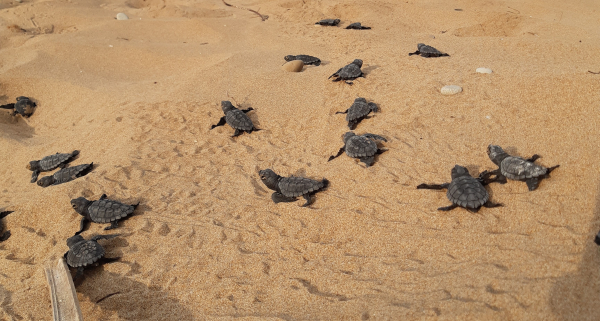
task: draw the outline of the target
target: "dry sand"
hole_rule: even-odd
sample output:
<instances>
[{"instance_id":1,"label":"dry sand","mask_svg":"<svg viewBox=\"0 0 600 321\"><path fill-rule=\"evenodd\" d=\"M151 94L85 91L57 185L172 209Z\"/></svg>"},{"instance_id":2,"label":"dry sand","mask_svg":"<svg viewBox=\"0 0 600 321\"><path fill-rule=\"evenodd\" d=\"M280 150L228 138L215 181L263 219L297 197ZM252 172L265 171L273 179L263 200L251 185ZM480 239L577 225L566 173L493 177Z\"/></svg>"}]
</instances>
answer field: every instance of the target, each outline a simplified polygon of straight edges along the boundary
<instances>
[{"instance_id":1,"label":"dry sand","mask_svg":"<svg viewBox=\"0 0 600 321\"><path fill-rule=\"evenodd\" d=\"M256 9L270 17L264 22L253 12L224 5L221 1L141 0L0 1L0 6L0 103L12 102L19 95L34 97L39 107L29 120L0 113L0 208L16 211L4 220L13 237L0 244L0 320L51 320L51 304L42 265L67 251L66 239L78 229L80 216L70 207L69 200L81 196L96 199L102 194L124 202L142 202L134 217L119 224L122 237L104 242L109 257L122 256L121 261L88 271L77 291L86 320L395 320L403 319L556 320L600 320L600 255L592 239L599 226L600 209L598 151L600 77L587 72L600 70L600 2L593 0L574 2L554 0L508 1L395 1L229 0L234 5ZM539 164L561 166L532 193L520 182L490 185L492 200L506 204L503 208L483 209L476 215L461 209L439 213L435 208L449 204L444 192L414 189L420 182L448 182L452 165L463 164L473 172L494 168L485 151L491 142L519 155L542 154ZM359 95L380 104L382 112L358 125L357 133L370 132L388 137L387 151L368 169L344 155L329 163L325 160L342 146L341 135L347 131L341 112ZM273 204L256 171L270 166L283 175L295 174L331 180L331 188L318 194L312 208L300 208L301 203ZM98 166L91 174L69 183L44 189L30 183L26 164L47 154L82 150L74 165L93 161ZM262 131L230 139L233 130L227 126L209 131L222 115L219 102L230 98L256 111L249 114ZM357 57L363 59L366 76L351 86L326 80L328 76ZM307 66L302 73L286 73L280 68L287 54L310 54L323 59L321 67ZM434 60L409 55L421 41L452 55ZM455 96L442 96L438 89L447 84L461 85L465 91ZM315 27L312 23L324 18L341 18L340 27ZM374 29L367 31L343 30L344 25L358 21ZM84 237L103 232L104 224L93 224ZM490 67L494 74L475 74L477 67ZM116 21L117 12L125 12L131 20ZM97 304L101 297L120 292Z\"/></svg>"}]
</instances>

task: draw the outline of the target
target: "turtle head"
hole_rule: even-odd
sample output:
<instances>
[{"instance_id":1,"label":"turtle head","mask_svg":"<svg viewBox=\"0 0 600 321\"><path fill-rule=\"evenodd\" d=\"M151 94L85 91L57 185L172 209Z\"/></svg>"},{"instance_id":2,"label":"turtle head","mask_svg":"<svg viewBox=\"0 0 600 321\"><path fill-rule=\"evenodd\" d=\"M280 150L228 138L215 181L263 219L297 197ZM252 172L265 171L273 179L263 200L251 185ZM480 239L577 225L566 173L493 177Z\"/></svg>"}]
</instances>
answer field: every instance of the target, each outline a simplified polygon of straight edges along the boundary
<instances>
[{"instance_id":1,"label":"turtle head","mask_svg":"<svg viewBox=\"0 0 600 321\"><path fill-rule=\"evenodd\" d=\"M358 102L362 102L366 103L367 102L365 98L361 97L359 97L355 99L355 103Z\"/></svg>"},{"instance_id":2,"label":"turtle head","mask_svg":"<svg viewBox=\"0 0 600 321\"><path fill-rule=\"evenodd\" d=\"M29 98L24 96L20 96L16 98L16 101L25 100L29 100Z\"/></svg>"},{"instance_id":3,"label":"turtle head","mask_svg":"<svg viewBox=\"0 0 600 321\"><path fill-rule=\"evenodd\" d=\"M54 184L55 180L53 176L47 176L43 177L37 181L37 185L43 187L47 187L53 184Z\"/></svg>"},{"instance_id":4,"label":"turtle head","mask_svg":"<svg viewBox=\"0 0 600 321\"><path fill-rule=\"evenodd\" d=\"M288 62L291 61L296 60L296 56L292 55L287 55L283 58Z\"/></svg>"},{"instance_id":5,"label":"turtle head","mask_svg":"<svg viewBox=\"0 0 600 321\"><path fill-rule=\"evenodd\" d=\"M280 176L276 174L273 170L269 169L264 169L266 170L260 170L259 173L261 180L268 188L273 190L277 190L277 185L280 178Z\"/></svg>"},{"instance_id":6,"label":"turtle head","mask_svg":"<svg viewBox=\"0 0 600 321\"><path fill-rule=\"evenodd\" d=\"M352 64L356 65L360 68L362 67L363 63L364 62L360 59L355 59L352 63Z\"/></svg>"},{"instance_id":7,"label":"turtle head","mask_svg":"<svg viewBox=\"0 0 600 321\"><path fill-rule=\"evenodd\" d=\"M344 144L347 144L347 141L352 137L357 136L351 131L347 132L343 135L343 138Z\"/></svg>"},{"instance_id":8,"label":"turtle head","mask_svg":"<svg viewBox=\"0 0 600 321\"><path fill-rule=\"evenodd\" d=\"M39 170L40 170L40 168L39 161L30 161L26 166L27 169L32 171Z\"/></svg>"},{"instance_id":9,"label":"turtle head","mask_svg":"<svg viewBox=\"0 0 600 321\"><path fill-rule=\"evenodd\" d=\"M74 245L82 241L84 241L84 238L80 235L75 235L67 239L67 244L70 249L73 245Z\"/></svg>"},{"instance_id":10,"label":"turtle head","mask_svg":"<svg viewBox=\"0 0 600 321\"><path fill-rule=\"evenodd\" d=\"M341 19L334 19L333 21L334 25L335 25L339 24L340 20Z\"/></svg>"},{"instance_id":11,"label":"turtle head","mask_svg":"<svg viewBox=\"0 0 600 321\"><path fill-rule=\"evenodd\" d=\"M424 46L427 46L423 43L419 43L418 45L417 43L417 47L420 51Z\"/></svg>"},{"instance_id":12,"label":"turtle head","mask_svg":"<svg viewBox=\"0 0 600 321\"><path fill-rule=\"evenodd\" d=\"M487 152L489 157L496 165L500 166L500 164L505 158L509 156L500 146L494 145L489 145L487 149Z\"/></svg>"},{"instance_id":13,"label":"turtle head","mask_svg":"<svg viewBox=\"0 0 600 321\"><path fill-rule=\"evenodd\" d=\"M85 210L91 202L85 198L83 197L78 197L80 198L73 199L71 200L71 204L74 210L81 215L84 215Z\"/></svg>"},{"instance_id":14,"label":"turtle head","mask_svg":"<svg viewBox=\"0 0 600 321\"><path fill-rule=\"evenodd\" d=\"M222 109L224 113L226 113L232 110L236 109L230 101L222 101L221 104Z\"/></svg>"},{"instance_id":15,"label":"turtle head","mask_svg":"<svg viewBox=\"0 0 600 321\"><path fill-rule=\"evenodd\" d=\"M470 176L470 174L467 168L464 167L459 165L455 165L451 172L452 181L453 180L462 176Z\"/></svg>"}]
</instances>

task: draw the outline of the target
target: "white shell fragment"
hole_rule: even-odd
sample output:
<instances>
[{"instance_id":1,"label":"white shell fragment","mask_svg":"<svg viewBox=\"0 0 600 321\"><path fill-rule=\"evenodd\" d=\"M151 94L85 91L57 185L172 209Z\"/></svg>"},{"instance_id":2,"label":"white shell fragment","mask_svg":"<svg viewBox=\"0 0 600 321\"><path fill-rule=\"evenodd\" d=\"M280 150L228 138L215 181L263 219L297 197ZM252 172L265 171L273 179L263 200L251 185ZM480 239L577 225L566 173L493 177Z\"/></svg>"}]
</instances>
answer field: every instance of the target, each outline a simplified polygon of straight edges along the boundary
<instances>
[{"instance_id":1,"label":"white shell fragment","mask_svg":"<svg viewBox=\"0 0 600 321\"><path fill-rule=\"evenodd\" d=\"M127 15L124 13L119 13L116 15L116 19L119 20L127 20L129 19Z\"/></svg>"},{"instance_id":2,"label":"white shell fragment","mask_svg":"<svg viewBox=\"0 0 600 321\"><path fill-rule=\"evenodd\" d=\"M294 60L289 62L288 62L282 66L282 69L289 72L299 72L303 70L304 64L302 60Z\"/></svg>"},{"instance_id":3,"label":"white shell fragment","mask_svg":"<svg viewBox=\"0 0 600 321\"><path fill-rule=\"evenodd\" d=\"M462 87L455 85L447 85L443 87L442 87L440 91L442 94L447 95L453 95L462 92Z\"/></svg>"},{"instance_id":4,"label":"white shell fragment","mask_svg":"<svg viewBox=\"0 0 600 321\"><path fill-rule=\"evenodd\" d=\"M488 68L480 67L481 68L477 68L476 71L478 73L491 74L492 72L492 70Z\"/></svg>"}]
</instances>

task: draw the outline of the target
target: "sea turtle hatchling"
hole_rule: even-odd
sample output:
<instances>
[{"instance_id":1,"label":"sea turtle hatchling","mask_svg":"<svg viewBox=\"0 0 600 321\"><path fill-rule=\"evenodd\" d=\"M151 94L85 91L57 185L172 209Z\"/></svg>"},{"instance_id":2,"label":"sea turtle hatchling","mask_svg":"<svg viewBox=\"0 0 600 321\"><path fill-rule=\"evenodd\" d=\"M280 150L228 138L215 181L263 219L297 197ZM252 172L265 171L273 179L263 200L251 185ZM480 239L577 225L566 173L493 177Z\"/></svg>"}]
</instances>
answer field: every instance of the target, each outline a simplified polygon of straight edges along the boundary
<instances>
[{"instance_id":1,"label":"sea turtle hatchling","mask_svg":"<svg viewBox=\"0 0 600 321\"><path fill-rule=\"evenodd\" d=\"M244 132L250 133L253 131L257 131L262 130L255 128L250 118L245 114L248 112L255 109L251 107L247 109L243 110L237 108L229 101L222 101L221 103L222 109L225 115L220 120L216 125L212 125L211 130L218 126L222 126L226 123L236 130L232 138L240 135Z\"/></svg>"},{"instance_id":2,"label":"sea turtle hatchling","mask_svg":"<svg viewBox=\"0 0 600 321\"><path fill-rule=\"evenodd\" d=\"M4 225L2 221L2 219L8 215L9 214L13 212L14 211L3 211L1 212L0 213L0 233L2 233L0 236L0 242L7 240L10 236L11 235L10 231L5 231L3 234L2 232L4 229Z\"/></svg>"},{"instance_id":3,"label":"sea turtle hatchling","mask_svg":"<svg viewBox=\"0 0 600 321\"><path fill-rule=\"evenodd\" d=\"M422 43L417 44L418 50L412 53L409 53L409 56L414 55L420 55L423 57L427 58L432 57L436 57L449 56L449 54L443 53L436 49L436 48L426 45Z\"/></svg>"},{"instance_id":4,"label":"sea turtle hatchling","mask_svg":"<svg viewBox=\"0 0 600 321\"><path fill-rule=\"evenodd\" d=\"M88 164L84 164L71 167L67 167L60 170L56 172L52 175L43 177L37 181L37 184L42 187L47 187L51 185L56 185L64 183L71 181L75 179L86 175L93 170L93 163Z\"/></svg>"},{"instance_id":5,"label":"sea turtle hatchling","mask_svg":"<svg viewBox=\"0 0 600 321\"><path fill-rule=\"evenodd\" d=\"M314 23L316 24L324 26L336 26L339 24L340 20L341 19L324 19Z\"/></svg>"},{"instance_id":6,"label":"sea turtle hatchling","mask_svg":"<svg viewBox=\"0 0 600 321\"><path fill-rule=\"evenodd\" d=\"M345 29L349 29L364 30L371 29L371 27L362 26L360 22L354 22L356 23L352 23L345 28Z\"/></svg>"},{"instance_id":7,"label":"sea turtle hatchling","mask_svg":"<svg viewBox=\"0 0 600 321\"><path fill-rule=\"evenodd\" d=\"M489 145L487 151L489 157L499 168L489 173L497 175L494 181L504 184L507 182L507 178L513 180L523 181L527 184L529 191L533 191L538 187L541 180L549 177L550 172L559 167L561 165L558 165L548 168L533 163L541 156L537 155L537 154L528 159L524 159L520 157L508 155L500 146L494 145Z\"/></svg>"},{"instance_id":8,"label":"sea turtle hatchling","mask_svg":"<svg viewBox=\"0 0 600 321\"><path fill-rule=\"evenodd\" d=\"M484 186L488 184L487 178L489 177L489 172L483 171L478 178L472 177L466 168L458 165L455 165L451 172L452 182L439 185L433 184L419 184L416 189L448 189L446 196L453 204L449 206L437 208L441 211L449 211L459 206L464 208L471 212L477 212L483 206L489 208L503 206L502 204L497 204L490 202L488 193Z\"/></svg>"},{"instance_id":9,"label":"sea turtle hatchling","mask_svg":"<svg viewBox=\"0 0 600 321\"><path fill-rule=\"evenodd\" d=\"M107 230L113 229L118 227L118 221L132 214L139 204L129 205L116 201L107 199L107 195L103 194L97 201L90 201L83 197L76 198L71 200L71 204L77 213L83 216L80 225L80 229L76 234L83 232L87 221L98 223L110 223L112 224L104 229Z\"/></svg>"},{"instance_id":10,"label":"sea turtle hatchling","mask_svg":"<svg viewBox=\"0 0 600 321\"><path fill-rule=\"evenodd\" d=\"M104 249L97 241L101 239L111 239L120 235L118 234L112 235L97 235L86 241L81 235L75 235L67 239L67 243L69 250L63 255L69 267L77 268L77 272L74 280L82 276L84 268L102 263L108 263L117 260L121 258L115 258L105 259L100 263L100 259L104 257L105 253Z\"/></svg>"},{"instance_id":11,"label":"sea turtle hatchling","mask_svg":"<svg viewBox=\"0 0 600 321\"><path fill-rule=\"evenodd\" d=\"M31 161L26 166L27 169L33 171L32 175L31 182L32 183L36 182L38 177L39 173L43 171L50 171L55 169L59 167L64 168L68 166L68 163L72 161L79 153L78 149L70 153L57 153L53 155L43 157L41 160L37 160Z\"/></svg>"},{"instance_id":12,"label":"sea turtle hatchling","mask_svg":"<svg viewBox=\"0 0 600 321\"><path fill-rule=\"evenodd\" d=\"M357 124L361 122L364 118L371 118L367 115L371 112L378 112L379 110L378 106L372 102L367 103L366 99L361 97L357 97L351 107L343 112L336 112L336 114L346 114L346 120L348 123L348 127L352 130L356 129Z\"/></svg>"},{"instance_id":13,"label":"sea turtle hatchling","mask_svg":"<svg viewBox=\"0 0 600 321\"><path fill-rule=\"evenodd\" d=\"M383 153L388 150L379 149L375 141L376 140L381 140L387 142L387 141L384 137L377 135L368 133L361 135L357 135L350 131L343 135L344 146L338 151L337 155L331 156L329 157L328 161L330 161L341 155L345 151L348 156L353 158L357 158L362 162L366 164L366 167L372 166L375 160L375 155Z\"/></svg>"},{"instance_id":14,"label":"sea turtle hatchling","mask_svg":"<svg viewBox=\"0 0 600 321\"><path fill-rule=\"evenodd\" d=\"M12 116L19 114L24 117L28 118L32 115L37 104L29 98L24 96L16 97L17 102L0 106L0 108L5 109L13 109Z\"/></svg>"},{"instance_id":15,"label":"sea turtle hatchling","mask_svg":"<svg viewBox=\"0 0 600 321\"><path fill-rule=\"evenodd\" d=\"M359 77L365 77L365 76L361 69L363 62L361 59L355 59L353 62L339 69L338 71L331 75L328 79L333 77L337 77L332 81L336 82L342 80L344 80L347 84L351 85L354 83L350 80L353 80Z\"/></svg>"},{"instance_id":16,"label":"sea turtle hatchling","mask_svg":"<svg viewBox=\"0 0 600 321\"><path fill-rule=\"evenodd\" d=\"M297 200L297 197L303 196L307 202L301 206L305 207L312 204L311 195L327 187L329 182L324 177L322 181L314 180L307 178L291 176L289 177L284 177L280 176L270 169L259 170L259 174L262 181L268 188L275 191L271 197L274 203L285 202L292 202Z\"/></svg>"},{"instance_id":17,"label":"sea turtle hatchling","mask_svg":"<svg viewBox=\"0 0 600 321\"><path fill-rule=\"evenodd\" d=\"M321 60L319 58L307 55L288 55L284 57L285 61L288 62L295 60L301 60L304 64L305 65L313 65L318 66L321 64Z\"/></svg>"}]
</instances>

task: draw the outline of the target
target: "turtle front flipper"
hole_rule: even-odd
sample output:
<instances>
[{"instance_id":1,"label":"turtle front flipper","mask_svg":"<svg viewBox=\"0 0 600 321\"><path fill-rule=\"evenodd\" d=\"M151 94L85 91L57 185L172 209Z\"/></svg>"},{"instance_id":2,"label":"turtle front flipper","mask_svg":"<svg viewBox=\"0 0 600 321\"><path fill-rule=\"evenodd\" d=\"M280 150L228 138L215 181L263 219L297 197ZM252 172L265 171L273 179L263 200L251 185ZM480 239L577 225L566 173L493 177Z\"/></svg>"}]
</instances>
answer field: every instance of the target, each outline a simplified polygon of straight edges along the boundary
<instances>
[{"instance_id":1,"label":"turtle front flipper","mask_svg":"<svg viewBox=\"0 0 600 321\"><path fill-rule=\"evenodd\" d=\"M532 162L534 162L538 159L542 157L541 156L537 154L534 154L531 158L527 159L526 160L526 161L534 163Z\"/></svg>"},{"instance_id":2,"label":"turtle front flipper","mask_svg":"<svg viewBox=\"0 0 600 321\"><path fill-rule=\"evenodd\" d=\"M109 226L105 228L104 229L104 230L108 230L118 228L118 221L116 220L114 221L112 221L110 226Z\"/></svg>"},{"instance_id":3,"label":"turtle front flipper","mask_svg":"<svg viewBox=\"0 0 600 321\"><path fill-rule=\"evenodd\" d=\"M540 180L538 177L534 177L536 178L531 178L526 180L527 188L528 186L529 191L534 191L539 186Z\"/></svg>"},{"instance_id":4,"label":"turtle front flipper","mask_svg":"<svg viewBox=\"0 0 600 321\"><path fill-rule=\"evenodd\" d=\"M328 162L340 156L345 150L345 146L346 148L345 144L338 152L335 156L330 156L328 160Z\"/></svg>"},{"instance_id":5,"label":"turtle front flipper","mask_svg":"<svg viewBox=\"0 0 600 321\"><path fill-rule=\"evenodd\" d=\"M503 207L504 205L500 203L494 203L488 200L487 202L483 204L484 207L489 208L499 207Z\"/></svg>"},{"instance_id":6,"label":"turtle front flipper","mask_svg":"<svg viewBox=\"0 0 600 321\"><path fill-rule=\"evenodd\" d=\"M366 164L366 167L368 167L372 166L375 160L375 157L373 156L369 156L367 157L362 157L361 156L360 161Z\"/></svg>"},{"instance_id":7,"label":"turtle front flipper","mask_svg":"<svg viewBox=\"0 0 600 321\"><path fill-rule=\"evenodd\" d=\"M241 110L242 112L247 113L250 111L255 110L251 107L250 107L247 109Z\"/></svg>"},{"instance_id":8,"label":"turtle front flipper","mask_svg":"<svg viewBox=\"0 0 600 321\"><path fill-rule=\"evenodd\" d=\"M0 242L6 241L11 235L10 231L7 231L3 233L1 237L0 235Z\"/></svg>"},{"instance_id":9,"label":"turtle front flipper","mask_svg":"<svg viewBox=\"0 0 600 321\"><path fill-rule=\"evenodd\" d=\"M348 122L348 126L350 130L354 130L359 122L363 119L362 118L357 120L351 121Z\"/></svg>"},{"instance_id":10,"label":"turtle front flipper","mask_svg":"<svg viewBox=\"0 0 600 321\"><path fill-rule=\"evenodd\" d=\"M113 234L109 235L97 235L91 238L90 240L93 241L97 241L101 239L111 239L119 236L122 234Z\"/></svg>"},{"instance_id":11,"label":"turtle front flipper","mask_svg":"<svg viewBox=\"0 0 600 321\"><path fill-rule=\"evenodd\" d=\"M458 207L458 205L457 204L453 204L452 205L445 207L441 207L437 209L440 211L450 211Z\"/></svg>"},{"instance_id":12,"label":"turtle front flipper","mask_svg":"<svg viewBox=\"0 0 600 321\"><path fill-rule=\"evenodd\" d=\"M38 170L34 171L33 171L30 183L35 183L37 180L40 173L40 171L36 171Z\"/></svg>"},{"instance_id":13,"label":"turtle front flipper","mask_svg":"<svg viewBox=\"0 0 600 321\"><path fill-rule=\"evenodd\" d=\"M302 207L306 207L310 205L314 202L312 199L310 194L304 194L303 196L306 201L306 203L302 205Z\"/></svg>"},{"instance_id":14,"label":"turtle front flipper","mask_svg":"<svg viewBox=\"0 0 600 321\"><path fill-rule=\"evenodd\" d=\"M10 104L0 105L0 108L3 109L13 109L15 108L15 104L13 103Z\"/></svg>"},{"instance_id":15,"label":"turtle front flipper","mask_svg":"<svg viewBox=\"0 0 600 321\"><path fill-rule=\"evenodd\" d=\"M373 134L367 133L362 135L362 136L375 140L381 140L385 142L387 142L387 139L381 136ZM369 118L372 116L368 116L364 118Z\"/></svg>"},{"instance_id":16,"label":"turtle front flipper","mask_svg":"<svg viewBox=\"0 0 600 321\"><path fill-rule=\"evenodd\" d=\"M274 203L285 202L293 202L297 200L297 198L295 197L287 197L282 194L278 192L274 192L271 197L274 202Z\"/></svg>"},{"instance_id":17,"label":"turtle front flipper","mask_svg":"<svg viewBox=\"0 0 600 321\"><path fill-rule=\"evenodd\" d=\"M219 121L217 124L211 126L211 130L215 128L216 127L222 126L226 124L226 119L224 115Z\"/></svg>"},{"instance_id":18,"label":"turtle front flipper","mask_svg":"<svg viewBox=\"0 0 600 321\"><path fill-rule=\"evenodd\" d=\"M409 53L409 56L416 55L420 55L421 54L419 50L416 51L412 53Z\"/></svg>"},{"instance_id":19,"label":"turtle front flipper","mask_svg":"<svg viewBox=\"0 0 600 321\"><path fill-rule=\"evenodd\" d=\"M107 198L107 195L106 194L102 194L99 199L99 200L103 200Z\"/></svg>"},{"instance_id":20,"label":"turtle front flipper","mask_svg":"<svg viewBox=\"0 0 600 321\"><path fill-rule=\"evenodd\" d=\"M451 184L449 183L446 183L442 184L421 184L417 186L417 189L432 189L439 190L449 188L447 187Z\"/></svg>"},{"instance_id":21,"label":"turtle front flipper","mask_svg":"<svg viewBox=\"0 0 600 321\"><path fill-rule=\"evenodd\" d=\"M339 111L335 113L338 114L347 114L349 109L348 109L343 112L339 112Z\"/></svg>"},{"instance_id":22,"label":"turtle front flipper","mask_svg":"<svg viewBox=\"0 0 600 321\"><path fill-rule=\"evenodd\" d=\"M86 217L83 217L80 222L80 230L75 233L75 235L77 235L83 232L85 229L86 222L88 222L88 221Z\"/></svg>"}]
</instances>

